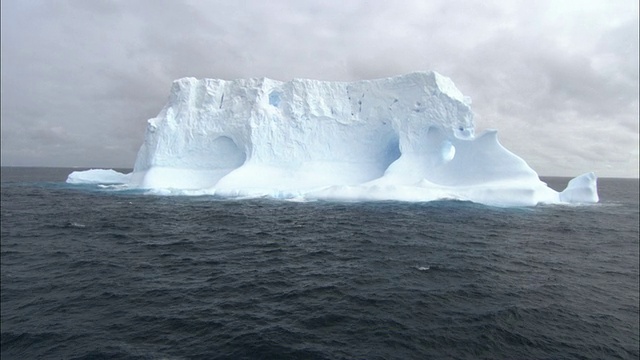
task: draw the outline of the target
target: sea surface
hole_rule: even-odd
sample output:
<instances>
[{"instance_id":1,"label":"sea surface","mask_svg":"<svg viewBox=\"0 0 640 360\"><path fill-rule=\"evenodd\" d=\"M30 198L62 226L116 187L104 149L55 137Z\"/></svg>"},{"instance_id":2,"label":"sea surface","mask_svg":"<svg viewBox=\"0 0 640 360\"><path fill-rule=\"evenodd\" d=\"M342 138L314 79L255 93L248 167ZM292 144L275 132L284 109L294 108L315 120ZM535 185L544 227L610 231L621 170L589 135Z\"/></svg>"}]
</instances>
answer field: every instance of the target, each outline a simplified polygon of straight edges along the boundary
<instances>
[{"instance_id":1,"label":"sea surface","mask_svg":"<svg viewBox=\"0 0 640 360\"><path fill-rule=\"evenodd\" d=\"M457 201L422 203L380 202L293 202L264 199L228 200L211 197L155 196L133 191L114 191L91 185L75 186L63 183L72 169L42 168L1 168L1 359L12 359L639 359L639 184L637 179L599 179L600 204L588 206L539 206L527 208L498 208ZM568 178L542 178L557 190L565 187Z\"/></svg>"}]
</instances>

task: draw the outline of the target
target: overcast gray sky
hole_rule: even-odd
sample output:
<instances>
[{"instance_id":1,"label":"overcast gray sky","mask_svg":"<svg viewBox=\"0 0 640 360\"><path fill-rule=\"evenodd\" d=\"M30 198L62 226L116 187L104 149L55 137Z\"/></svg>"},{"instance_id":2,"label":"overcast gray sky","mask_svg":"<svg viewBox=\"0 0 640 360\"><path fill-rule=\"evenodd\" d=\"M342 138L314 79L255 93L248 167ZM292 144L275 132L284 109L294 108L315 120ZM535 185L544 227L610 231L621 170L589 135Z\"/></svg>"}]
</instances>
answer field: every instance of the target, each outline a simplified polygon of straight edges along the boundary
<instances>
[{"instance_id":1,"label":"overcast gray sky","mask_svg":"<svg viewBox=\"0 0 640 360\"><path fill-rule=\"evenodd\" d=\"M639 141L638 0L519 1L425 0L384 1L326 0L303 1L73 0L1 0L1 162L3 166L51 166L132 167L143 139L146 120L156 116L164 105L173 79L188 76L230 79L252 77L268 77L280 80L303 78L346 81L385 77L416 71L435 70L451 78L465 95L472 97L477 129L497 128L501 143L527 161L539 174L574 176L592 170L599 176L638 177Z\"/></svg>"}]
</instances>

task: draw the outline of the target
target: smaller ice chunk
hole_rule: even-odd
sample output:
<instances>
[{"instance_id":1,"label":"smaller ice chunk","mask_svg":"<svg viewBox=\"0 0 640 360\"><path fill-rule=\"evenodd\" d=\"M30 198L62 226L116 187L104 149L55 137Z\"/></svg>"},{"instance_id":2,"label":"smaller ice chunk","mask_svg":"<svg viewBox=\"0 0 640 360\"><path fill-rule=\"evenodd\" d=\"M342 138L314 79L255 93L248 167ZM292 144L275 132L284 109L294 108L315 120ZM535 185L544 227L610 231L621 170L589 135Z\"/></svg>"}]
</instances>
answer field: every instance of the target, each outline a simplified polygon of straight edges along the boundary
<instances>
[{"instance_id":1,"label":"smaller ice chunk","mask_svg":"<svg viewBox=\"0 0 640 360\"><path fill-rule=\"evenodd\" d=\"M596 203L600 200L597 191L597 178L593 172L589 172L570 180L565 190L562 191L559 195L561 202L574 203Z\"/></svg>"},{"instance_id":2,"label":"smaller ice chunk","mask_svg":"<svg viewBox=\"0 0 640 360\"><path fill-rule=\"evenodd\" d=\"M70 184L125 184L129 182L131 174L124 174L111 169L89 169L91 170L79 171L75 171L68 175L66 182Z\"/></svg>"}]
</instances>

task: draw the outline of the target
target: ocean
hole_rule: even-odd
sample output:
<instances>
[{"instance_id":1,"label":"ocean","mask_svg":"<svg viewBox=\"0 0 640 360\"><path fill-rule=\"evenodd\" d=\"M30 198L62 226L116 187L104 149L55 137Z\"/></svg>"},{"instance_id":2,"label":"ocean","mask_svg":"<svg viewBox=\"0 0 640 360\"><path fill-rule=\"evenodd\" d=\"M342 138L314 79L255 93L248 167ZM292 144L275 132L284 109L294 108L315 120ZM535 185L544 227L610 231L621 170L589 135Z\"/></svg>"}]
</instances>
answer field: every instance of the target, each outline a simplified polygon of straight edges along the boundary
<instances>
[{"instance_id":1,"label":"ocean","mask_svg":"<svg viewBox=\"0 0 640 360\"><path fill-rule=\"evenodd\" d=\"M539 206L527 208L498 208L458 201L419 203L383 202L295 202L264 199L226 200L213 197L157 196L134 191L113 191L90 185L74 186L63 183L72 168L5 168L1 172L1 358L8 359L635 359L639 357L639 185L638 179L599 179L600 204L585 206ZM563 189L569 179L543 178L552 188Z\"/></svg>"}]
</instances>

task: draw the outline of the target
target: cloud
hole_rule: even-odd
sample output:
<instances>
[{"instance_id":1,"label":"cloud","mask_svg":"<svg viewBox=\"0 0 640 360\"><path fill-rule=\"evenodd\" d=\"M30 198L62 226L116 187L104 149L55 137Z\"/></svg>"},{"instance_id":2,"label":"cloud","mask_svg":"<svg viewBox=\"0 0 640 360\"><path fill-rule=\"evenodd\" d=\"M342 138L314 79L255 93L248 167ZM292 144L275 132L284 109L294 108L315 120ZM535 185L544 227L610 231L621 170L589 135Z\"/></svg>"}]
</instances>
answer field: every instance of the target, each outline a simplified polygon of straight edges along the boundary
<instances>
[{"instance_id":1,"label":"cloud","mask_svg":"<svg viewBox=\"0 0 640 360\"><path fill-rule=\"evenodd\" d=\"M592 170L606 176L638 176L638 3L631 1L538 1L404 1L395 3L375 0L359 2L276 1L201 1L139 0L67 1L2 1L2 70L2 165L111 166L131 166L144 136L145 121L161 111L173 79L188 76L221 78L268 77L279 79L306 78L346 81L390 76L415 71L436 70L452 78L464 94L473 97L478 129L498 128L501 141L543 175L571 175Z\"/></svg>"}]
</instances>

